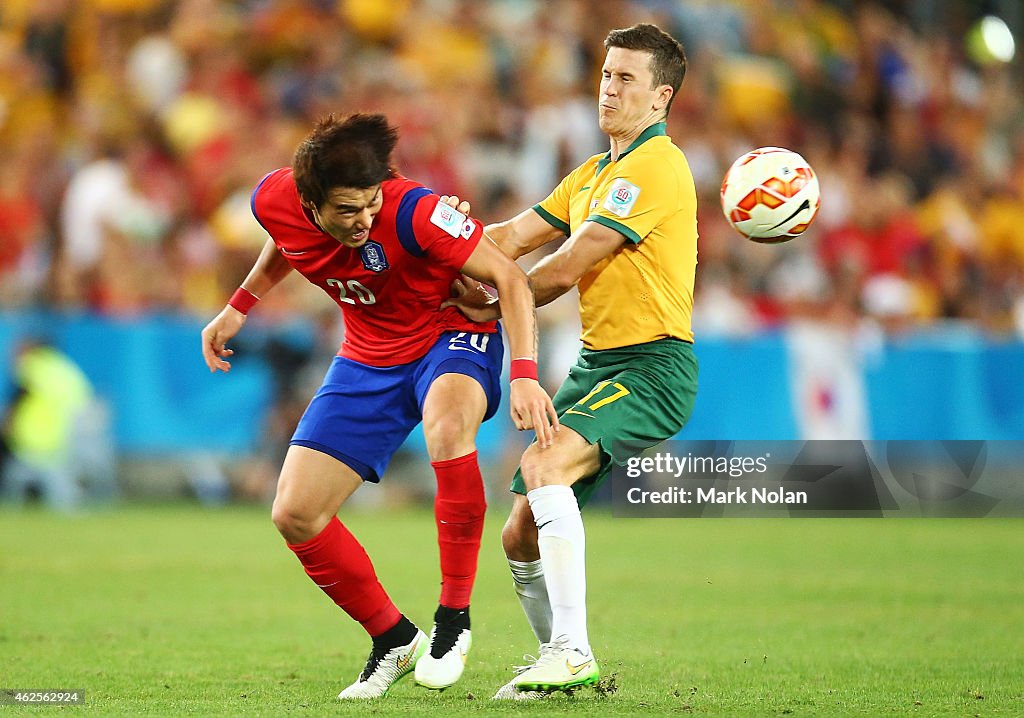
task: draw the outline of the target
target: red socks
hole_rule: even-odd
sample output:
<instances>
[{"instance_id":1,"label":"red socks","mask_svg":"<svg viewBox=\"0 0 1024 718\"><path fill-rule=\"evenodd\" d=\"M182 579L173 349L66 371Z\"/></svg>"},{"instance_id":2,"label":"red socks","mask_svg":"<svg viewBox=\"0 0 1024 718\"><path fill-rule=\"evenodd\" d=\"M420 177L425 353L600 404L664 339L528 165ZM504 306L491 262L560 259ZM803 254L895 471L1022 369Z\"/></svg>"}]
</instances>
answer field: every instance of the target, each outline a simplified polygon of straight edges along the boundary
<instances>
[{"instance_id":1,"label":"red socks","mask_svg":"<svg viewBox=\"0 0 1024 718\"><path fill-rule=\"evenodd\" d=\"M467 456L432 463L438 482L435 510L442 577L440 604L453 609L468 607L475 578L486 505L482 480L475 451ZM311 579L342 609L361 624L371 636L378 636L397 624L401 615L380 584L367 553L352 535L335 516L317 536L304 543L287 545L297 556Z\"/></svg>"},{"instance_id":2,"label":"red socks","mask_svg":"<svg viewBox=\"0 0 1024 718\"><path fill-rule=\"evenodd\" d=\"M350 532L345 528L337 517L333 517L320 534L306 542L287 545L300 560L307 574L333 601L354 619L358 621L371 636L377 636L394 626L402 616L380 584L367 554L364 549Z\"/></svg>"},{"instance_id":3,"label":"red socks","mask_svg":"<svg viewBox=\"0 0 1024 718\"><path fill-rule=\"evenodd\" d=\"M440 605L461 610L469 605L477 568L477 564L486 507L483 483L477 459L477 451L465 456L432 463L437 479L438 488L435 500L435 511L442 578Z\"/></svg>"}]
</instances>

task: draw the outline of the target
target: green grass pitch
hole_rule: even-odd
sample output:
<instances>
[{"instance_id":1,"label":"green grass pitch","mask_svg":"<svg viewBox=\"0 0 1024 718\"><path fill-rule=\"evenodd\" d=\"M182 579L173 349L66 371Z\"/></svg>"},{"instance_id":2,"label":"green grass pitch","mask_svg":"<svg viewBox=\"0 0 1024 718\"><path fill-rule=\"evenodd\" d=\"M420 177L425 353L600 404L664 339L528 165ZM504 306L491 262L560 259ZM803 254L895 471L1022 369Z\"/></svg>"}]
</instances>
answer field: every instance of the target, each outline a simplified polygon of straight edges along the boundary
<instances>
[{"instance_id":1,"label":"green grass pitch","mask_svg":"<svg viewBox=\"0 0 1024 718\"><path fill-rule=\"evenodd\" d=\"M444 693L427 692L404 678L382 702L340 705L334 698L360 671L369 647L365 635L310 583L276 534L265 508L212 510L180 507L133 507L69 517L36 511L0 511L0 688L85 688L88 705L62 708L0 706L0 715L371 715L636 715L799 716L807 715L1024 716L1024 522L1019 520L781 519L635 520L587 512L590 634L605 677L601 692L589 689L538 704L498 704L488 699L535 644L514 597L498 540L502 514L489 515L473 609L474 647L464 680ZM423 510L384 510L342 515L373 557L380 577L400 608L427 631L439 588L433 518Z\"/></svg>"}]
</instances>

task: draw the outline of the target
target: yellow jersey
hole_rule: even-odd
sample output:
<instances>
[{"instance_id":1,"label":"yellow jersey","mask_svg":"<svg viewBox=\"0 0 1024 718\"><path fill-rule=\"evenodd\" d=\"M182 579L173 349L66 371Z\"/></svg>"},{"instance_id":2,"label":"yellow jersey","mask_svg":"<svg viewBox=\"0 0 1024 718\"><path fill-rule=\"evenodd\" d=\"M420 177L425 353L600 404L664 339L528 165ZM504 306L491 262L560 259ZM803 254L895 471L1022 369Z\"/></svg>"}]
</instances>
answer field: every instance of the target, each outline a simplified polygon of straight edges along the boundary
<instances>
[{"instance_id":1,"label":"yellow jersey","mask_svg":"<svg viewBox=\"0 0 1024 718\"><path fill-rule=\"evenodd\" d=\"M627 241L584 274L578 283L583 345L590 350L604 350L644 343L671 337L693 342L691 319L697 254L696 195L693 178L684 155L665 133L665 122L650 125L615 161L609 153L593 156L565 177L549 196L533 208L545 221L569 235L587 221L600 223L621 233Z\"/></svg>"}]
</instances>

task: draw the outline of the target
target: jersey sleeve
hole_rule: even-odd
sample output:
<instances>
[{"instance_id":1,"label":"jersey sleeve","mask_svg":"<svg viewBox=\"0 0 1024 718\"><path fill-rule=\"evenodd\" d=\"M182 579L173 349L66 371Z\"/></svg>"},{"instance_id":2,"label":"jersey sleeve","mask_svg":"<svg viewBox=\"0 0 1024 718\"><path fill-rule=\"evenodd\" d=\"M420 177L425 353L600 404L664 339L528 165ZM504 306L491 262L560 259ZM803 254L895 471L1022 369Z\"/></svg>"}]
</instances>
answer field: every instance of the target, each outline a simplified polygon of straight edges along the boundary
<instances>
[{"instance_id":1,"label":"jersey sleeve","mask_svg":"<svg viewBox=\"0 0 1024 718\"><path fill-rule=\"evenodd\" d=\"M563 179L544 200L533 206L533 210L543 218L547 223L560 230L567 236L571 235L570 216L570 199L580 168L577 168Z\"/></svg>"},{"instance_id":2,"label":"jersey sleeve","mask_svg":"<svg viewBox=\"0 0 1024 718\"><path fill-rule=\"evenodd\" d=\"M460 270L476 248L483 236L483 223L455 210L440 201L440 196L433 194L425 194L417 200L412 217L412 227L416 246L426 255L456 270Z\"/></svg>"},{"instance_id":3,"label":"jersey sleeve","mask_svg":"<svg viewBox=\"0 0 1024 718\"><path fill-rule=\"evenodd\" d=\"M597 205L586 219L614 229L622 234L630 242L638 244L670 214L678 210L679 182L656 165L658 158L654 155L640 155L616 168L615 173L610 179L607 190L602 197L596 197Z\"/></svg>"},{"instance_id":4,"label":"jersey sleeve","mask_svg":"<svg viewBox=\"0 0 1024 718\"><path fill-rule=\"evenodd\" d=\"M269 232L261 215L264 208L264 193L262 191L267 184L268 180L275 179L283 173L287 171L287 168L282 168L269 172L262 178L252 191L250 199L250 206L253 216L262 227Z\"/></svg>"}]
</instances>

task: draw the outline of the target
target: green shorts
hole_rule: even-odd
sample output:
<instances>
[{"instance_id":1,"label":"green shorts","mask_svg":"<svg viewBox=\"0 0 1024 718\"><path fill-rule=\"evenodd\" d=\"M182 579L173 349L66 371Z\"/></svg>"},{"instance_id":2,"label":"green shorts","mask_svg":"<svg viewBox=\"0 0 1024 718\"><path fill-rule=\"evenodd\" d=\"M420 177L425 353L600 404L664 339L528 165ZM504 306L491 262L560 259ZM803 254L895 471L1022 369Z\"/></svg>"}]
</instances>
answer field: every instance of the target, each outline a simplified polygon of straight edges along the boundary
<instances>
[{"instance_id":1,"label":"green shorts","mask_svg":"<svg viewBox=\"0 0 1024 718\"><path fill-rule=\"evenodd\" d=\"M583 506L603 479L609 474L613 463L623 464L631 457L677 434L689 419L696 397L698 368L692 345L682 340L668 338L644 344L601 351L582 349L577 362L553 398L553 403L562 425L572 429L590 443L599 445L602 465L597 473L577 481L573 486L579 505ZM513 493L526 494L526 486L518 469L510 486Z\"/></svg>"}]
</instances>

